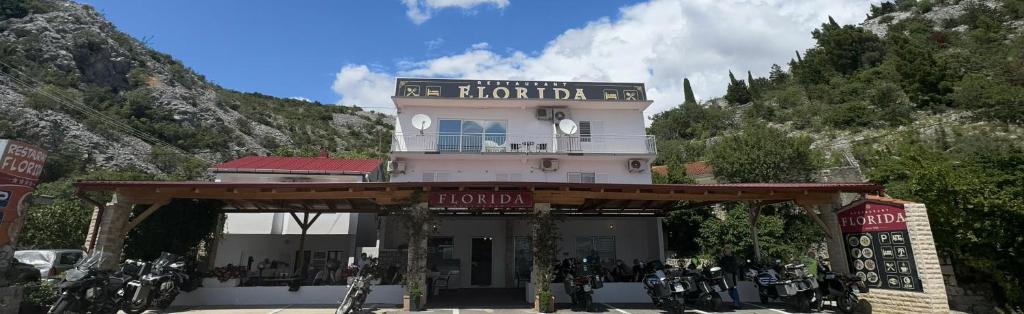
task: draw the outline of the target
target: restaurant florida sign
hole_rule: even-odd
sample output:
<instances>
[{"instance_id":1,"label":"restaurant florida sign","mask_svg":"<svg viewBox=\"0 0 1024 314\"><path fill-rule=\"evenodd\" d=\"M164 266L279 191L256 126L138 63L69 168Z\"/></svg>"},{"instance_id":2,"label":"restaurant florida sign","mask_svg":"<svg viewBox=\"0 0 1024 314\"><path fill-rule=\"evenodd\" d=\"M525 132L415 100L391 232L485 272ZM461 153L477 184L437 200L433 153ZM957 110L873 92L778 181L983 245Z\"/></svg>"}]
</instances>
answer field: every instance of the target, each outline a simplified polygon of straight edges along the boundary
<instances>
[{"instance_id":1,"label":"restaurant florida sign","mask_svg":"<svg viewBox=\"0 0 1024 314\"><path fill-rule=\"evenodd\" d=\"M496 99L536 99L559 100L592 100L615 101L643 101L647 100L644 84L640 83L615 83L536 81L488 80L415 79L398 78L396 86L395 97L430 98Z\"/></svg>"},{"instance_id":2,"label":"restaurant florida sign","mask_svg":"<svg viewBox=\"0 0 1024 314\"><path fill-rule=\"evenodd\" d=\"M532 192L518 191L431 191L428 204L432 207L453 208L499 208L503 209L516 208L532 208L534 204Z\"/></svg>"},{"instance_id":3,"label":"restaurant florida sign","mask_svg":"<svg viewBox=\"0 0 1024 314\"><path fill-rule=\"evenodd\" d=\"M0 272L6 271L9 267L21 228L24 223L24 218L27 207L26 201L37 183L47 156L47 152L35 146L11 140L0 139Z\"/></svg>"},{"instance_id":4,"label":"restaurant florida sign","mask_svg":"<svg viewBox=\"0 0 1024 314\"><path fill-rule=\"evenodd\" d=\"M840 210L837 214L847 253L850 272L859 277L870 287L874 288L913 291L923 291L918 273L907 226L906 211L902 205L866 200Z\"/></svg>"}]
</instances>

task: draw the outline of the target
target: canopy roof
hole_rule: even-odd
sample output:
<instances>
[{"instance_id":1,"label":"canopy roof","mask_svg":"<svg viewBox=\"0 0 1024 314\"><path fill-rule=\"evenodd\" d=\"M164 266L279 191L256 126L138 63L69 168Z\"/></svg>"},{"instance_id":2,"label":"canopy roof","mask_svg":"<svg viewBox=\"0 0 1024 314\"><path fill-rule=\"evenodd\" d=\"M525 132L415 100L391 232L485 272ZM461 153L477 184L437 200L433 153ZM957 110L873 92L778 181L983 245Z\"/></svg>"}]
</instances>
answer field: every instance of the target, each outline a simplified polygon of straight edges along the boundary
<instances>
[{"instance_id":1,"label":"canopy roof","mask_svg":"<svg viewBox=\"0 0 1024 314\"><path fill-rule=\"evenodd\" d=\"M332 174L370 174L380 168L381 161L370 159L332 159L324 157L289 157L267 156L248 156L215 165L209 169L214 172L247 172L272 173Z\"/></svg>"},{"instance_id":2,"label":"canopy roof","mask_svg":"<svg viewBox=\"0 0 1024 314\"><path fill-rule=\"evenodd\" d=\"M77 183L79 196L96 203L88 193L95 192L117 192L120 200L136 204L156 204L175 198L216 199L225 201L225 212L361 212L386 214L388 207L408 205L419 202L426 202L426 194L435 191L497 191L530 192L535 203L548 203L562 214L572 215L627 216L658 216L681 201L689 201L691 206L705 206L720 202L741 201L771 203L793 201L803 204L822 204L834 202L839 193L881 194L883 187L877 184L863 183L718 184L614 184L527 182L465 182L351 183L251 183L168 181L87 181ZM491 209L437 208L438 213L458 215L500 215L525 213L530 209Z\"/></svg>"}]
</instances>

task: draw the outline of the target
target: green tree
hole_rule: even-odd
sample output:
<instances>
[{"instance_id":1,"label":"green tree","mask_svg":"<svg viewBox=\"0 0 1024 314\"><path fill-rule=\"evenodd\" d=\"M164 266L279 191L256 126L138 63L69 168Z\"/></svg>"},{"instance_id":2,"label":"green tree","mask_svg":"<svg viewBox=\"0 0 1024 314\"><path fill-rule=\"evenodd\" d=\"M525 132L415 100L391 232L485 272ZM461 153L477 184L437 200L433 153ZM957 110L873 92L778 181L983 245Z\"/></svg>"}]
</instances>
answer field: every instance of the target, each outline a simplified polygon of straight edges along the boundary
<instances>
[{"instance_id":1,"label":"green tree","mask_svg":"<svg viewBox=\"0 0 1024 314\"><path fill-rule=\"evenodd\" d=\"M684 103L695 103L697 102L690 84L690 82L688 78L684 78Z\"/></svg>"},{"instance_id":2,"label":"green tree","mask_svg":"<svg viewBox=\"0 0 1024 314\"><path fill-rule=\"evenodd\" d=\"M751 99L750 91L749 91L745 82L741 80L736 80L734 76L730 70L729 72L730 82L727 88L726 96L725 94L724 98L730 103L734 105L741 105L749 103Z\"/></svg>"},{"instance_id":3,"label":"green tree","mask_svg":"<svg viewBox=\"0 0 1024 314\"><path fill-rule=\"evenodd\" d=\"M879 64L883 58L884 52L884 46L881 40L874 34L860 27L850 25L840 26L829 16L829 23L825 24L812 32L812 37L816 40L818 49L822 52L825 60L832 68L842 74L851 74L860 69L869 67Z\"/></svg>"},{"instance_id":4,"label":"green tree","mask_svg":"<svg viewBox=\"0 0 1024 314\"><path fill-rule=\"evenodd\" d=\"M707 160L714 167L716 177L722 182L747 183L762 182L766 183L793 182L811 182L820 162L819 154L810 148L811 139L803 136L789 136L784 131L758 123L749 123L740 133L725 136L719 139L709 148Z\"/></svg>"}]
</instances>

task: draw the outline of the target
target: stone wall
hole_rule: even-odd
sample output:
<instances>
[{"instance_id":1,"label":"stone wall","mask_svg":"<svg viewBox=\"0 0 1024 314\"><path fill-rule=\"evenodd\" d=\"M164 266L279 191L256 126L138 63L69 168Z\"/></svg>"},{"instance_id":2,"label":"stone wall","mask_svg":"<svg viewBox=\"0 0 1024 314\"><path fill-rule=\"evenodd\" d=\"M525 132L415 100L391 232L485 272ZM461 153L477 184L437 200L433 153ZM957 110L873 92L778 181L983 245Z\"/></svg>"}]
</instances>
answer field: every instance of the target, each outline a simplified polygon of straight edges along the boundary
<instances>
[{"instance_id":1,"label":"stone wall","mask_svg":"<svg viewBox=\"0 0 1024 314\"><path fill-rule=\"evenodd\" d=\"M924 292L901 291L882 289L872 289L869 293L861 294L861 298L870 305L870 313L950 313L946 290L943 279L942 271L925 205L887 198L869 196L868 198L888 203L902 204L906 212L907 225L918 273ZM848 274L847 256L835 210L829 210L822 208L821 213L823 220L831 231L833 238L829 242L829 253L834 271Z\"/></svg>"}]
</instances>

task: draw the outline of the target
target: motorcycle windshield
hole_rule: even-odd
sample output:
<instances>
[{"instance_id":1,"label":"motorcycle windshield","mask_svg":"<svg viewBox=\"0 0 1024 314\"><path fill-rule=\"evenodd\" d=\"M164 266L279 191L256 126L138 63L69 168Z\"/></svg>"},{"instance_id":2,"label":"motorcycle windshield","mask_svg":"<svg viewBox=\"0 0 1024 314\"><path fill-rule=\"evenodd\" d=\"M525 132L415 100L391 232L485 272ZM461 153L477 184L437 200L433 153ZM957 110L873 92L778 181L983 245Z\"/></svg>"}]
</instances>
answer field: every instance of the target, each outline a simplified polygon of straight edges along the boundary
<instances>
[{"instance_id":1,"label":"motorcycle windshield","mask_svg":"<svg viewBox=\"0 0 1024 314\"><path fill-rule=\"evenodd\" d=\"M100 264L103 259L103 252L98 251L86 257L81 260L76 264L75 268L84 271L92 268L96 268Z\"/></svg>"},{"instance_id":2,"label":"motorcycle windshield","mask_svg":"<svg viewBox=\"0 0 1024 314\"><path fill-rule=\"evenodd\" d=\"M152 261L154 266L160 268L165 267L177 261L180 257L174 254L166 252L162 252L160 256L156 260Z\"/></svg>"}]
</instances>

